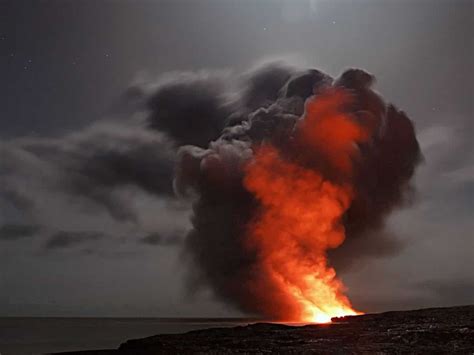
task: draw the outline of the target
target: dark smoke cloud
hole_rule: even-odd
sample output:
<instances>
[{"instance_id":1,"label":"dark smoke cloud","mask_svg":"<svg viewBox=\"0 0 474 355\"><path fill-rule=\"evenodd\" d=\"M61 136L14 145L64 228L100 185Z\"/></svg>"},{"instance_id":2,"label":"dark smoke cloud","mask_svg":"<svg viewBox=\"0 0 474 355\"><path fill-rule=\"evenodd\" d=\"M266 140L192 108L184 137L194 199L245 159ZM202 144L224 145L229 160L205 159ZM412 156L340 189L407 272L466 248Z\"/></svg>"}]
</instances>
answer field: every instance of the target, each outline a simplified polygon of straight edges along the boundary
<instances>
[{"instance_id":1,"label":"dark smoke cloud","mask_svg":"<svg viewBox=\"0 0 474 355\"><path fill-rule=\"evenodd\" d=\"M60 231L53 234L48 240L45 245L45 249L63 249L68 248L92 241L95 241L104 237L104 235L100 233L96 232L84 231L79 232L65 231Z\"/></svg>"},{"instance_id":2,"label":"dark smoke cloud","mask_svg":"<svg viewBox=\"0 0 474 355\"><path fill-rule=\"evenodd\" d=\"M36 234L41 230L40 226L35 225L19 224L5 224L0 226L0 240L15 240L34 236Z\"/></svg>"},{"instance_id":3,"label":"dark smoke cloud","mask_svg":"<svg viewBox=\"0 0 474 355\"><path fill-rule=\"evenodd\" d=\"M176 192L181 195L194 197L192 228L185 241L185 254L190 265L189 285L192 289L210 284L217 297L247 312L260 313L265 300L256 296L251 289L245 287L255 274L255 257L243 246L248 224L258 212L258 203L242 184L243 168L252 158L254 148L263 142L269 142L293 160L310 168L316 169L329 179L341 179L334 170L328 167L320 160L322 156L318 151L307 152L293 142L295 128L304 113L306 99L331 86L342 88L353 95L354 100L346 109L358 119L374 126L374 134L370 141L359 146L360 157L356 162L356 172L352 182L357 191L354 202L344 217L347 241L343 246L330 253L330 262L337 267L348 267L355 262L370 257L378 257L396 253L401 247L400 243L384 230L384 219L394 208L409 202L412 195L410 180L421 157L412 122L404 113L391 104L387 104L371 87L375 80L371 74L359 69L349 69L335 80L320 71L312 69L303 71L289 70L273 65L255 72L254 77L248 78L248 90L242 92L240 107L236 107L220 137L209 144L207 149L194 146L180 147L175 186Z\"/></svg>"},{"instance_id":4,"label":"dark smoke cloud","mask_svg":"<svg viewBox=\"0 0 474 355\"><path fill-rule=\"evenodd\" d=\"M129 200L124 198L119 192L125 188L134 187L154 196L174 199L173 181L177 150L180 145L191 144L206 147L210 141L218 137L230 114L237 105L236 100L231 98L228 73L176 73L168 75L157 83L130 87L122 97L128 119L109 120L94 124L76 133L53 139L41 138L26 138L0 142L0 151L2 158L0 196L19 210L26 211L41 207L32 193L25 193L23 188L26 180L28 185L41 184L36 189L49 189L55 193L61 193L105 209L114 218L119 221L127 220L137 222L137 216ZM133 117L132 110L139 111L145 116L144 120ZM35 181L30 183L33 176Z\"/></svg>"},{"instance_id":5,"label":"dark smoke cloud","mask_svg":"<svg viewBox=\"0 0 474 355\"><path fill-rule=\"evenodd\" d=\"M149 127L168 134L180 145L190 144L205 147L212 140L217 138L225 125L225 119L230 113L229 98L225 95L227 82L224 76L210 73L180 73L172 76L159 86L150 96L145 103L150 113L147 119Z\"/></svg>"},{"instance_id":6,"label":"dark smoke cloud","mask_svg":"<svg viewBox=\"0 0 474 355\"><path fill-rule=\"evenodd\" d=\"M229 73L202 73L177 73L168 75L156 84L136 85L128 89L115 106L112 119L104 119L75 133L56 138L23 138L0 141L0 154L2 162L0 168L0 208L7 208L12 220L20 219L27 223L51 223L49 217L43 217L46 203L53 203L47 209L57 209L60 215L74 220L73 213L81 214L82 221L104 210L116 223L110 230L122 230L124 222L135 226L129 233L142 235L151 229L157 232L141 240L146 245L166 245L177 244L181 238L168 236L169 228L185 228L186 224L182 220L189 209L189 204L175 199L173 180L178 148L181 144L195 144L207 146L210 141L218 137L232 106L236 106L229 89ZM153 222L144 220L143 211L157 206L167 211ZM83 240L77 237L68 238L63 235L49 241L47 245L52 247L70 244L66 241ZM97 229L97 224L92 220L90 225L81 225L88 230ZM62 223L55 227L48 225L48 229L62 229ZM71 205L71 211L61 210L65 205ZM145 211L149 221L152 213Z\"/></svg>"},{"instance_id":7,"label":"dark smoke cloud","mask_svg":"<svg viewBox=\"0 0 474 355\"><path fill-rule=\"evenodd\" d=\"M41 208L41 199L35 196L37 191L50 190L53 195L59 193L86 204L86 210L95 205L104 208L117 222L126 220L136 222L138 218L129 199L119 192L132 186L154 196L173 199L173 180L178 146L190 144L205 147L219 136L232 117L238 122L256 107L266 106L274 100L288 78L294 73L295 69L281 63L275 63L255 70L239 77L225 72L176 73L167 75L156 84L130 87L126 92L123 99L127 106L133 106L135 110L142 108L146 122L136 119L98 122L76 133L53 139L41 138L25 138L0 142L0 152L2 157L0 197L23 213ZM25 190L26 185L31 191Z\"/></svg>"},{"instance_id":8,"label":"dark smoke cloud","mask_svg":"<svg viewBox=\"0 0 474 355\"><path fill-rule=\"evenodd\" d=\"M282 89L289 79L297 70L283 62L273 62L258 68L244 75L242 79L243 82L241 90L241 105L248 110L253 111L259 108L270 106L278 97Z\"/></svg>"},{"instance_id":9,"label":"dark smoke cloud","mask_svg":"<svg viewBox=\"0 0 474 355\"><path fill-rule=\"evenodd\" d=\"M2 157L0 195L20 210L36 210L44 208L40 193L45 191L84 203L88 212L91 206L104 208L118 223L125 221L140 222L128 192L137 190L159 199L173 200L175 194L191 197L193 204L192 229L184 240L184 251L189 267L189 287L194 288L210 286L218 297L244 311L259 313L262 301L244 286L254 273L255 257L244 248L243 241L248 224L259 210L258 201L242 186L243 166L253 158L253 149L263 142L271 143L290 158L310 168L322 169L327 179L335 178L334 172L324 168L317 152L306 152L294 142L294 131L304 114L306 100L330 86L342 87L352 93L355 101L347 108L357 119L375 125L376 133L369 142L359 146L360 154L353 183L357 191L356 198L344 217L347 239L341 247L330 252L330 261L338 268L344 268L364 259L397 253L401 246L384 228L384 219L394 208L409 202L412 197L410 179L421 156L412 123L406 114L384 100L372 88L375 78L363 70L349 69L336 79L316 69L301 70L282 63L272 63L240 76L227 73L178 73L161 80L157 85L131 87L125 95L133 107L141 107L143 119L123 119L95 124L77 133L54 139L36 138L0 142L0 153ZM46 249L61 249L102 238L99 232L58 232L45 243ZM159 230L138 240L144 245L168 245L178 243L178 239Z\"/></svg>"},{"instance_id":10,"label":"dark smoke cloud","mask_svg":"<svg viewBox=\"0 0 474 355\"><path fill-rule=\"evenodd\" d=\"M24 139L3 144L2 149L6 173L4 178L5 184L0 190L13 204L22 209L35 207L35 203L31 197L20 195L22 179L28 180L34 177L37 183L41 182L45 187L83 200L87 200L105 208L116 220L135 220L136 216L126 200L116 193L119 188L135 187L151 194L172 198L173 194L172 182L175 160L175 149L172 142L162 134L151 132L138 127L105 124L91 127L82 132L58 139Z\"/></svg>"}]
</instances>

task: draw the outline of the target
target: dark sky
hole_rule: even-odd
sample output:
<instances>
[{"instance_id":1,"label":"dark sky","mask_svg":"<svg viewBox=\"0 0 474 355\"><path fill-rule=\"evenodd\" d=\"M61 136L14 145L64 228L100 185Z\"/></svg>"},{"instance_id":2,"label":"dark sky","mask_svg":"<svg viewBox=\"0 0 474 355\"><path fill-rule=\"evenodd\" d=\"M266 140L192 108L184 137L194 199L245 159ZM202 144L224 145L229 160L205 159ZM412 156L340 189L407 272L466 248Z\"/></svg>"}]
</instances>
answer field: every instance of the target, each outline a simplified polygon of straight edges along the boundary
<instances>
[{"instance_id":1,"label":"dark sky","mask_svg":"<svg viewBox=\"0 0 474 355\"><path fill-rule=\"evenodd\" d=\"M377 90L409 114L414 120L425 160L416 177L418 194L412 207L399 211L390 218L388 226L406 246L398 255L364 263L342 275L355 306L365 311L472 303L474 299L473 231L474 165L472 134L474 81L473 26L474 6L472 0L270 1L124 1L72 0L42 1L0 0L0 142L6 147L23 139L59 139L90 130L100 120L118 120L130 112L123 102L125 89L137 82L154 82L161 74L171 71L219 70L239 73L266 61L281 59L298 66L319 68L335 76L347 67L362 67L377 76ZM0 198L0 315L29 315L182 316L235 315L235 311L215 301L208 293L192 299L183 295L183 276L179 248L172 238L160 237L155 232L175 235L187 228L189 211L186 206L176 206L167 199L157 199L142 191L121 191L119 197L128 202L139 214L139 224L120 223L101 210L77 203L63 191L53 193L43 185L53 171L31 160L20 152L9 156L7 167L0 166L0 178L21 181L23 193L41 206L32 210L10 205L6 191Z\"/></svg>"}]
</instances>

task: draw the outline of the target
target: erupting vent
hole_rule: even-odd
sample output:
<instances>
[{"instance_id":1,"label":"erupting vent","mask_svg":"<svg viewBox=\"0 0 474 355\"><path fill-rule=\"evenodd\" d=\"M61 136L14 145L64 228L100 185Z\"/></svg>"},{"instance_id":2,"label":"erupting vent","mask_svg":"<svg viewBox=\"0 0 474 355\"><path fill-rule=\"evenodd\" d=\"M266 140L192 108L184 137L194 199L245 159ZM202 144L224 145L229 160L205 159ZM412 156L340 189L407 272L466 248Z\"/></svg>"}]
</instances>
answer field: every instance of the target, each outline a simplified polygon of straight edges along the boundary
<instances>
[{"instance_id":1,"label":"erupting vent","mask_svg":"<svg viewBox=\"0 0 474 355\"><path fill-rule=\"evenodd\" d=\"M177 192L184 194L192 189L196 198L194 205L193 228L187 238L186 251L193 270L191 279L194 285L210 285L217 296L244 311L256 313L274 320L327 323L334 317L358 314L345 294L345 287L336 274L337 264L348 255L352 258L363 258L365 253L350 254L350 248L354 248L359 240L371 237L375 245L385 243L383 238L374 238L383 227L384 217L395 207L404 202L410 179L421 156L412 123L404 113L387 104L370 88L374 78L363 70L349 69L337 81L316 70L285 75L281 69L269 69L253 76L247 94L233 108L235 112L230 115L220 137L209 144L208 149L186 146L181 148L175 185ZM352 243L343 244L347 237Z\"/></svg>"}]
</instances>

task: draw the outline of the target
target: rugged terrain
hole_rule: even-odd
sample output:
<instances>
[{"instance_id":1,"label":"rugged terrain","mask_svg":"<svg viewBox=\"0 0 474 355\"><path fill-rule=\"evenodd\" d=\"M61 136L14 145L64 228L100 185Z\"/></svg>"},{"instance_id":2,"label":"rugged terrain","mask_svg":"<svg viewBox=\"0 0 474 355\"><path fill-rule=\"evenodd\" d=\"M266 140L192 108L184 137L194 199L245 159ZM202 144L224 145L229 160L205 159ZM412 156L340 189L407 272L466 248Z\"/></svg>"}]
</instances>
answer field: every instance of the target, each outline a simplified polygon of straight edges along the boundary
<instances>
[{"instance_id":1,"label":"rugged terrain","mask_svg":"<svg viewBox=\"0 0 474 355\"><path fill-rule=\"evenodd\" d=\"M230 328L214 328L189 332L182 334L163 334L145 338L125 341L117 350L103 350L68 353L66 354L97 355L109 354L115 355L181 354L194 353L216 354L239 353L263 353L368 354L421 353L425 354L444 353L474 354L474 305L468 306L390 312L333 319L333 324L294 326L270 323L260 323Z\"/></svg>"}]
</instances>

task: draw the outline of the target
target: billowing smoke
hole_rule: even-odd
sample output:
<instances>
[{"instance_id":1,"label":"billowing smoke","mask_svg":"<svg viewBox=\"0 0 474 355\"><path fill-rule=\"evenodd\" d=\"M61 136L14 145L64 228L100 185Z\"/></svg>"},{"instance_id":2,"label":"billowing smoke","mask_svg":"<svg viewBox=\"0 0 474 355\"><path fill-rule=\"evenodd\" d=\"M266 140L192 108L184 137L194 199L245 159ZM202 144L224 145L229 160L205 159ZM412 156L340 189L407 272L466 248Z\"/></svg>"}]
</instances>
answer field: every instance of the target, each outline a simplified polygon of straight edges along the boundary
<instances>
[{"instance_id":1,"label":"billowing smoke","mask_svg":"<svg viewBox=\"0 0 474 355\"><path fill-rule=\"evenodd\" d=\"M136 225L140 244L152 246L183 244L188 268L188 285L193 291L209 286L218 298L245 312L273 317L282 317L274 309L289 306L273 287L274 283L261 268L261 250L248 246L252 229L269 213L255 183L249 182L252 164L257 167L264 151L274 152L283 166L296 167L291 171L304 171L336 186L351 185L351 198L334 224L341 224L346 235L343 243L313 253L309 245L301 245L305 257L313 255L329 257L328 265L339 271L366 257L378 257L394 253L401 247L389 230L384 229L384 220L393 209L410 201L412 194L410 180L421 156L413 125L405 113L388 103L372 89L374 77L363 70L349 69L336 79L316 69L303 70L281 63L273 63L241 75L208 72L171 74L155 85L131 88L126 95L141 112L137 118L99 122L79 132L59 138L23 138L0 142L2 158L0 197L22 213L23 223L35 228L3 226L3 239L11 240L35 234L43 223L37 212L44 209L43 200L55 201L58 196L71 200L84 202L87 211L92 206L103 208L122 230L124 220ZM164 229L142 226L134 198L136 190L169 206L181 216L188 205L176 202L176 196L192 202L192 228L184 239L182 219L162 217ZM103 230L81 224L81 231L65 231L62 227L48 228L59 231L46 243L47 248L61 249L87 242L106 239ZM310 121L334 111L345 128L358 127L370 133L362 140L335 128L312 130ZM335 151L343 155L337 162L329 158ZM276 179L275 171L270 171L268 183ZM269 287L264 291L254 286L256 282ZM341 100L323 99L332 93ZM299 236L287 238L298 241ZM287 178L300 178L289 174Z\"/></svg>"},{"instance_id":2,"label":"billowing smoke","mask_svg":"<svg viewBox=\"0 0 474 355\"><path fill-rule=\"evenodd\" d=\"M64 193L105 208L114 219L121 220L136 220L136 214L117 193L118 189L130 186L136 187L148 193L161 196L173 196L172 182L175 159L175 150L170 140L162 134L151 132L142 128L133 126L101 123L92 126L80 132L54 139L34 138L25 138L0 144L3 162L2 180L3 184L0 188L0 195L22 210L41 208L36 201L32 199L33 194L25 195L25 185L30 188L36 184L41 184L41 190L50 189L56 193Z\"/></svg>"},{"instance_id":3,"label":"billowing smoke","mask_svg":"<svg viewBox=\"0 0 474 355\"><path fill-rule=\"evenodd\" d=\"M375 77L360 69L348 69L338 78L334 79L318 70L300 71L279 66L269 66L251 75L243 94L232 115L220 121L228 122L220 136L211 142L207 148L188 145L180 148L174 188L179 195L194 197L192 227L185 243L185 253L190 266L190 287L197 288L208 284L219 298L246 312L280 318L284 315L277 310L279 306L288 307L271 287L275 284L270 275L254 275L262 270L262 251L248 246L251 226L266 216L262 209L262 199L257 197L245 181L249 165L254 164L262 147L269 146L279 154L285 163L297 166L305 171L314 172L332 184L350 184L354 190L352 200L341 218L346 240L338 249L328 250L330 264L338 269L367 256L391 253L399 247L384 228L384 220L393 209L410 200L411 193L410 180L421 155L412 122L404 112L389 104L371 88ZM309 120L325 115L332 110L336 111L336 119L341 119L341 128L328 129L323 125L311 133ZM344 134L348 124L369 132L365 138L358 140ZM329 92L335 92L336 100L325 98ZM257 282L268 286L265 291L258 290ZM346 118L339 118L340 113L346 115L352 123L346 123ZM329 158L335 151L339 154L337 158ZM274 179L278 179L278 174L273 172ZM279 168L271 165L270 170Z\"/></svg>"}]
</instances>

